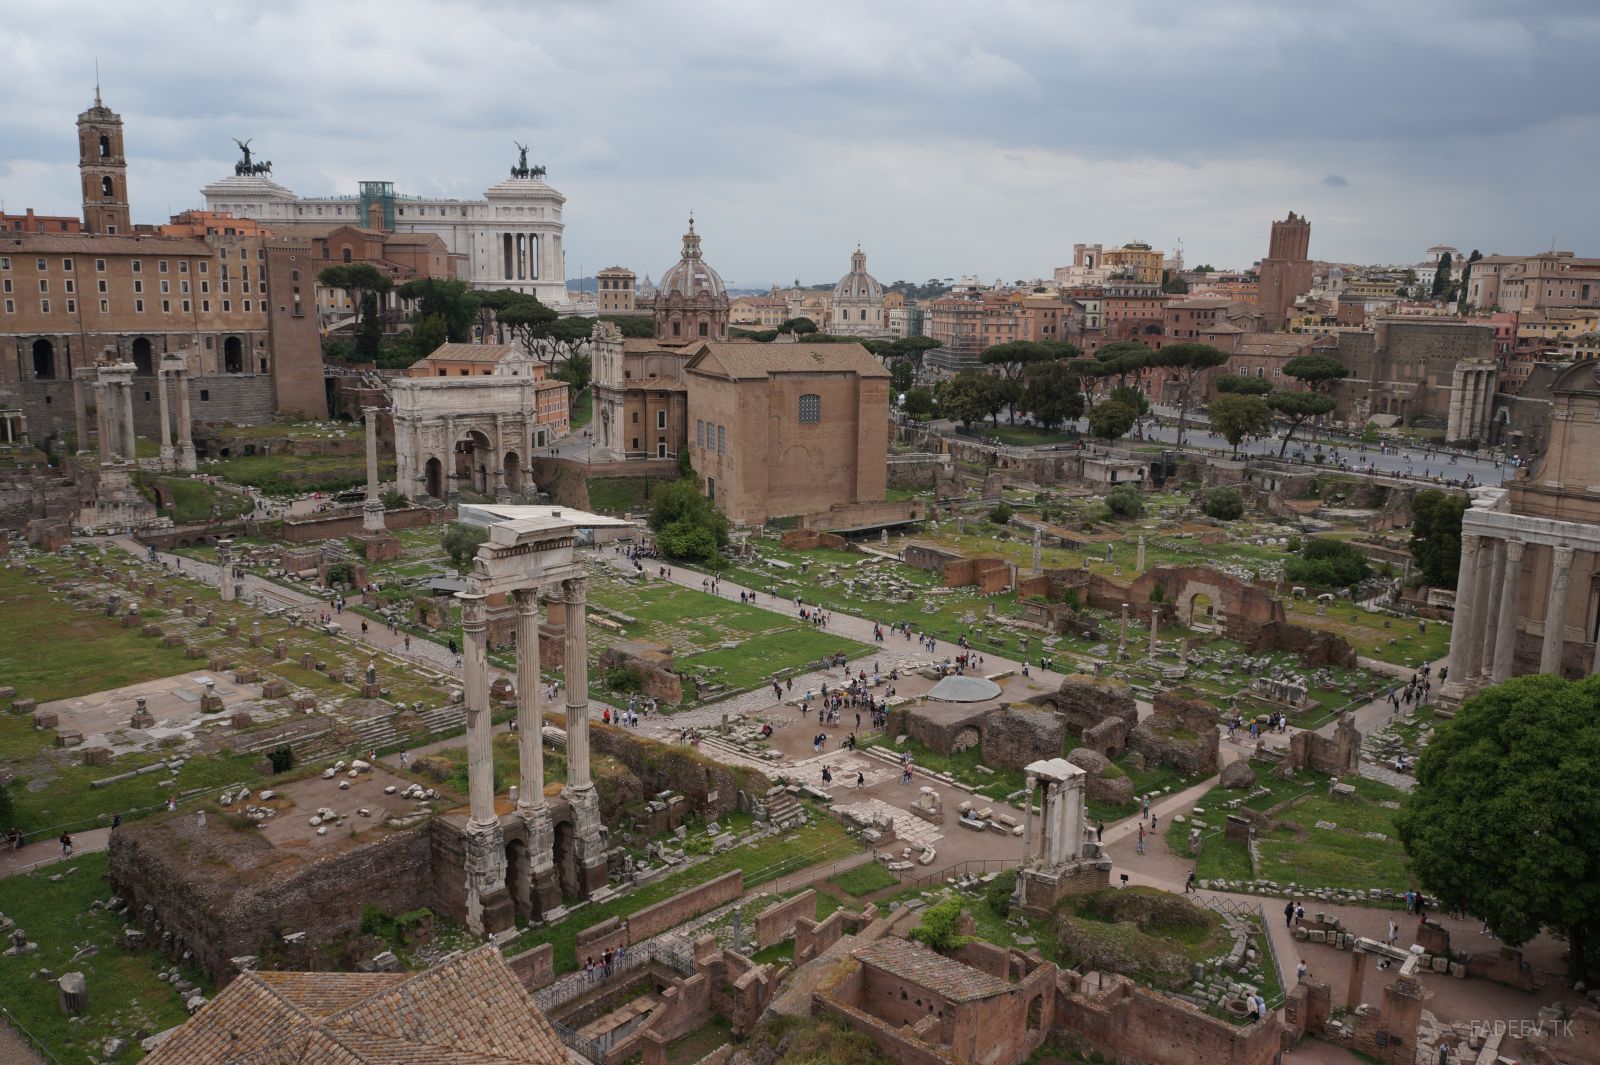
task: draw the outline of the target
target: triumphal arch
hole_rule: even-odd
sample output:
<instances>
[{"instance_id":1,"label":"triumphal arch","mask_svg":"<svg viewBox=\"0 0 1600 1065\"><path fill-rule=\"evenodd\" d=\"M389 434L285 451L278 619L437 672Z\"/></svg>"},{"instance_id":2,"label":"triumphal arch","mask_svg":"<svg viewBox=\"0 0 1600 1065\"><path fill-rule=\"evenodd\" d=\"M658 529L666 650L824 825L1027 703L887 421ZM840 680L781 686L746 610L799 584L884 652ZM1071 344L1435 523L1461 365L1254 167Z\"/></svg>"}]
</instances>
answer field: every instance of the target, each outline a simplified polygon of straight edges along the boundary
<instances>
[{"instance_id":1,"label":"triumphal arch","mask_svg":"<svg viewBox=\"0 0 1600 1065\"><path fill-rule=\"evenodd\" d=\"M475 558L466 590L458 594L462 604L470 814L465 827L465 914L468 925L483 935L513 926L516 916L547 919L560 911L563 894L587 897L606 883L607 867L598 794L590 775L586 616L587 577L573 554L576 526L557 517L535 517L494 524ZM510 597L516 610L518 779L514 801L499 809L494 791L487 653L487 608L490 598ZM539 660L539 600L541 595L565 602L565 684L566 780L558 796L546 797L542 745L543 710Z\"/></svg>"},{"instance_id":2,"label":"triumphal arch","mask_svg":"<svg viewBox=\"0 0 1600 1065\"><path fill-rule=\"evenodd\" d=\"M504 502L518 500L534 489L525 473L535 448L545 448L550 426L538 422L539 384L532 372L514 373L516 359L507 358L492 374L468 377L399 379L392 382L391 390L396 449L398 490L413 502L430 498L455 502L463 489Z\"/></svg>"}]
</instances>

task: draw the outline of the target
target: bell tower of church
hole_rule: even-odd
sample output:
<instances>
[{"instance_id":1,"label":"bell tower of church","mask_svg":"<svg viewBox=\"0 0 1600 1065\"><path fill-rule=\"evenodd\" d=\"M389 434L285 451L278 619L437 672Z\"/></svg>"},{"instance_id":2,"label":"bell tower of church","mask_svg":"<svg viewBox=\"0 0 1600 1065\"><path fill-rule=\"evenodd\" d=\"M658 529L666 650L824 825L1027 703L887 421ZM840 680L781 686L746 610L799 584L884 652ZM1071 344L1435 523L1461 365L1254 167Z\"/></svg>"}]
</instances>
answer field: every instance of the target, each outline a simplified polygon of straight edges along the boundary
<instances>
[{"instance_id":1,"label":"bell tower of church","mask_svg":"<svg viewBox=\"0 0 1600 1065\"><path fill-rule=\"evenodd\" d=\"M97 84L94 105L77 117L80 147L80 174L83 193L83 216L86 231L98 234L132 234L132 229L126 183L126 163L123 144L122 117L104 106Z\"/></svg>"}]
</instances>

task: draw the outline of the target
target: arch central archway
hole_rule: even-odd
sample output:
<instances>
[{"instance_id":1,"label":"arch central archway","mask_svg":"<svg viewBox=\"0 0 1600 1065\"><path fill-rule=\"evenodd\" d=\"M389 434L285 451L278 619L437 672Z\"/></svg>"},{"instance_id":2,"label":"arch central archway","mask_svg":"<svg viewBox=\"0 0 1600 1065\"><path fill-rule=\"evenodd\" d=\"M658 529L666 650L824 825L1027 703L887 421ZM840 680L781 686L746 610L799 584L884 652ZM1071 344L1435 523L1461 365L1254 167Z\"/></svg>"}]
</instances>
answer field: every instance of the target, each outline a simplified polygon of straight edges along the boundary
<instances>
[{"instance_id":1,"label":"arch central archway","mask_svg":"<svg viewBox=\"0 0 1600 1065\"><path fill-rule=\"evenodd\" d=\"M444 472L443 465L437 457L430 457L425 464L424 470L425 488L427 495L437 499L443 499L445 495L444 484Z\"/></svg>"},{"instance_id":2,"label":"arch central archway","mask_svg":"<svg viewBox=\"0 0 1600 1065\"><path fill-rule=\"evenodd\" d=\"M520 458L516 451L508 451L504 459L503 464L504 481L508 491L520 493L523 489L523 473Z\"/></svg>"},{"instance_id":3,"label":"arch central archway","mask_svg":"<svg viewBox=\"0 0 1600 1065\"><path fill-rule=\"evenodd\" d=\"M1215 611L1216 605L1211 596L1205 593L1196 593L1188 600L1188 607L1185 613L1188 627L1200 631L1211 631L1215 626Z\"/></svg>"},{"instance_id":4,"label":"arch central archway","mask_svg":"<svg viewBox=\"0 0 1600 1065\"><path fill-rule=\"evenodd\" d=\"M491 466L493 455L490 442L486 434L478 430L470 430L454 445L455 468L458 484L468 484L474 492L484 495L490 494L492 477Z\"/></svg>"}]
</instances>

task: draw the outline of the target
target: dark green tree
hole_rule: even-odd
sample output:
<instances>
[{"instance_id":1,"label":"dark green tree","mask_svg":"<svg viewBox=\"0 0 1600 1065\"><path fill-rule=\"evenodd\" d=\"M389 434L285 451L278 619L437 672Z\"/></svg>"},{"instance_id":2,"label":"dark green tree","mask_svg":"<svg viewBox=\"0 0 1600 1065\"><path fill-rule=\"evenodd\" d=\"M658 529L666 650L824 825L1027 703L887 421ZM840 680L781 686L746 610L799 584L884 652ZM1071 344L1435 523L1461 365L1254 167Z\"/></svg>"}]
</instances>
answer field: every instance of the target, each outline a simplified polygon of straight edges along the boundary
<instances>
[{"instance_id":1,"label":"dark green tree","mask_svg":"<svg viewBox=\"0 0 1600 1065\"><path fill-rule=\"evenodd\" d=\"M1002 501L991 507L988 513L989 520L993 523L999 525L1004 525L1009 523L1014 514L1014 508L1008 503Z\"/></svg>"},{"instance_id":2,"label":"dark green tree","mask_svg":"<svg viewBox=\"0 0 1600 1065\"><path fill-rule=\"evenodd\" d=\"M487 539L487 530L483 527L453 522L445 528L441 538L441 546L459 574L464 573L478 549Z\"/></svg>"},{"instance_id":3,"label":"dark green tree","mask_svg":"<svg viewBox=\"0 0 1600 1065\"><path fill-rule=\"evenodd\" d=\"M547 339L550 327L558 318L557 313L530 294L507 292L502 295L495 311L496 323L507 331L514 342L520 345L530 358L548 365L554 360L554 351Z\"/></svg>"},{"instance_id":4,"label":"dark green tree","mask_svg":"<svg viewBox=\"0 0 1600 1065\"><path fill-rule=\"evenodd\" d=\"M891 385L895 392L903 393L909 390L915 382L915 368L910 358L904 357L897 357L890 363Z\"/></svg>"},{"instance_id":5,"label":"dark green tree","mask_svg":"<svg viewBox=\"0 0 1600 1065\"><path fill-rule=\"evenodd\" d=\"M1094 406L1088 413L1088 424L1091 435L1097 438L1108 440L1119 439L1132 429L1136 422L1138 416L1134 409L1121 399L1110 399Z\"/></svg>"},{"instance_id":6,"label":"dark green tree","mask_svg":"<svg viewBox=\"0 0 1600 1065\"><path fill-rule=\"evenodd\" d=\"M910 937L937 951L952 951L963 945L967 939L957 931L963 911L963 899L958 895L951 895L923 910L919 925L910 932Z\"/></svg>"},{"instance_id":7,"label":"dark green tree","mask_svg":"<svg viewBox=\"0 0 1600 1065\"><path fill-rule=\"evenodd\" d=\"M1352 587L1370 576L1370 567L1365 556L1355 547L1342 541L1327 539L1308 539L1302 544L1299 555L1288 559L1285 564L1285 576L1294 583L1326 588Z\"/></svg>"},{"instance_id":8,"label":"dark green tree","mask_svg":"<svg viewBox=\"0 0 1600 1065\"><path fill-rule=\"evenodd\" d=\"M1119 340L1106 345L1095 352L1095 361L1103 365L1103 376L1115 375L1118 379L1118 387L1126 386L1128 374L1135 374L1151 365L1155 352L1144 344L1130 340Z\"/></svg>"},{"instance_id":9,"label":"dark green tree","mask_svg":"<svg viewBox=\"0 0 1600 1065\"><path fill-rule=\"evenodd\" d=\"M980 362L986 366L997 367L1004 378L1019 377L1025 368L1034 364L1050 361L1055 357L1051 350L1039 343L1021 339L991 346L980 353Z\"/></svg>"},{"instance_id":10,"label":"dark green tree","mask_svg":"<svg viewBox=\"0 0 1600 1065\"><path fill-rule=\"evenodd\" d=\"M964 427L970 429L972 424L989 415L991 409L989 397L993 394L993 384L997 379L989 375L972 372L965 372L940 384L937 392L938 404L945 417L961 422Z\"/></svg>"},{"instance_id":11,"label":"dark green tree","mask_svg":"<svg viewBox=\"0 0 1600 1065\"><path fill-rule=\"evenodd\" d=\"M1067 421L1074 421L1083 414L1084 401L1077 379L1065 363L1057 360L1029 365L1025 370L1021 392L1021 407L1031 415L1038 426L1046 430L1054 430Z\"/></svg>"},{"instance_id":12,"label":"dark green tree","mask_svg":"<svg viewBox=\"0 0 1600 1065\"><path fill-rule=\"evenodd\" d=\"M1242 395L1265 396L1273 390L1271 384L1263 378L1229 374L1218 376L1214 383L1215 390L1220 393Z\"/></svg>"},{"instance_id":13,"label":"dark green tree","mask_svg":"<svg viewBox=\"0 0 1600 1065\"><path fill-rule=\"evenodd\" d=\"M589 352L573 350L553 373L556 378L569 384L569 403L576 403L577 397L589 386L592 376L593 361Z\"/></svg>"},{"instance_id":14,"label":"dark green tree","mask_svg":"<svg viewBox=\"0 0 1600 1065\"><path fill-rule=\"evenodd\" d=\"M1437 489L1428 489L1416 494L1411 501L1412 519L1409 547L1412 557L1424 582L1431 587L1452 588L1457 584L1460 562L1462 518L1471 501L1465 496Z\"/></svg>"},{"instance_id":15,"label":"dark green tree","mask_svg":"<svg viewBox=\"0 0 1600 1065\"><path fill-rule=\"evenodd\" d=\"M654 326L651 317L644 315L601 315L601 320L616 324L623 338L650 338L654 336Z\"/></svg>"},{"instance_id":16,"label":"dark green tree","mask_svg":"<svg viewBox=\"0 0 1600 1065\"><path fill-rule=\"evenodd\" d=\"M1258 395L1250 395L1223 393L1209 404L1207 410L1211 427L1230 443L1235 458L1241 442L1248 437L1260 437L1267 434L1271 427L1271 412L1265 400Z\"/></svg>"},{"instance_id":17,"label":"dark green tree","mask_svg":"<svg viewBox=\"0 0 1600 1065\"><path fill-rule=\"evenodd\" d=\"M936 416L939 411L933 389L926 386L914 386L906 392L904 407L905 413L912 418L922 420Z\"/></svg>"},{"instance_id":18,"label":"dark green tree","mask_svg":"<svg viewBox=\"0 0 1600 1065\"><path fill-rule=\"evenodd\" d=\"M442 315L435 314L416 319L411 336L411 347L413 356L417 359L425 358L448 340L448 327Z\"/></svg>"},{"instance_id":19,"label":"dark green tree","mask_svg":"<svg viewBox=\"0 0 1600 1065\"><path fill-rule=\"evenodd\" d=\"M1227 362L1228 354L1212 346L1190 342L1182 342L1156 351L1149 364L1166 370L1178 387L1177 407L1178 411L1175 446L1182 449L1188 411L1195 385L1203 373Z\"/></svg>"},{"instance_id":20,"label":"dark green tree","mask_svg":"<svg viewBox=\"0 0 1600 1065\"><path fill-rule=\"evenodd\" d=\"M1432 282L1432 296L1437 299L1443 298L1450 288L1452 279L1452 258L1449 252L1444 252L1438 262Z\"/></svg>"},{"instance_id":21,"label":"dark green tree","mask_svg":"<svg viewBox=\"0 0 1600 1065\"><path fill-rule=\"evenodd\" d=\"M682 479L667 484L657 491L648 522L657 539L657 547L666 558L685 561L715 561L720 550L728 544L729 521L700 493L692 480Z\"/></svg>"},{"instance_id":22,"label":"dark green tree","mask_svg":"<svg viewBox=\"0 0 1600 1065\"><path fill-rule=\"evenodd\" d=\"M1294 357L1286 361L1283 368L1284 375L1303 381L1312 391L1327 393L1331 388L1332 383L1349 376L1350 370L1332 356L1324 354L1311 354Z\"/></svg>"},{"instance_id":23,"label":"dark green tree","mask_svg":"<svg viewBox=\"0 0 1600 1065\"><path fill-rule=\"evenodd\" d=\"M1245 507L1243 497L1239 490L1231 486L1219 486L1208 490L1204 498L1203 513L1212 518L1227 521L1236 520L1244 515Z\"/></svg>"},{"instance_id":24,"label":"dark green tree","mask_svg":"<svg viewBox=\"0 0 1600 1065\"><path fill-rule=\"evenodd\" d=\"M1569 978L1585 980L1596 924L1600 919L1600 819L1593 815L1600 804L1600 675L1569 682L1553 675L1531 675L1483 690L1465 703L1452 720L1441 723L1417 762L1416 785L1396 817L1399 835L1423 888L1438 898L1441 913L1458 909L1481 918L1506 946L1521 947L1546 927L1567 938Z\"/></svg>"},{"instance_id":25,"label":"dark green tree","mask_svg":"<svg viewBox=\"0 0 1600 1065\"><path fill-rule=\"evenodd\" d=\"M819 329L815 321L808 317L800 316L787 319L778 326L778 332L784 334L806 335L818 333Z\"/></svg>"},{"instance_id":26,"label":"dark green tree","mask_svg":"<svg viewBox=\"0 0 1600 1065\"><path fill-rule=\"evenodd\" d=\"M383 337L383 326L378 307L378 295L369 291L363 294L360 304L361 312L356 326L355 355L359 361L376 363L382 361Z\"/></svg>"},{"instance_id":27,"label":"dark green tree","mask_svg":"<svg viewBox=\"0 0 1600 1065\"><path fill-rule=\"evenodd\" d=\"M1470 277L1473 265L1481 259L1483 254L1475 248L1470 254L1460 276L1458 290L1458 313L1464 314L1468 312L1470 306L1468 297Z\"/></svg>"},{"instance_id":28,"label":"dark green tree","mask_svg":"<svg viewBox=\"0 0 1600 1065\"><path fill-rule=\"evenodd\" d=\"M1273 393L1267 397L1267 403L1272 411L1289 420L1290 424L1284 436L1280 449L1280 458L1285 455L1290 441L1302 423L1311 418L1327 415L1336 408L1337 402L1333 397L1315 392L1290 391Z\"/></svg>"},{"instance_id":29,"label":"dark green tree","mask_svg":"<svg viewBox=\"0 0 1600 1065\"><path fill-rule=\"evenodd\" d=\"M480 295L464 282L456 279L421 278L402 285L395 291L401 298L416 302L413 323L436 316L444 323L449 342L468 342L471 338L471 328L480 311Z\"/></svg>"},{"instance_id":30,"label":"dark green tree","mask_svg":"<svg viewBox=\"0 0 1600 1065\"><path fill-rule=\"evenodd\" d=\"M1150 405L1144 392L1136 387L1126 386L1120 386L1110 390L1109 399L1122 402L1134 410L1136 414L1142 416L1149 413Z\"/></svg>"},{"instance_id":31,"label":"dark green tree","mask_svg":"<svg viewBox=\"0 0 1600 1065\"><path fill-rule=\"evenodd\" d=\"M1138 488L1133 483L1123 483L1113 487L1106 496L1106 505L1113 516L1121 518L1136 518L1144 513L1144 499Z\"/></svg>"}]
</instances>

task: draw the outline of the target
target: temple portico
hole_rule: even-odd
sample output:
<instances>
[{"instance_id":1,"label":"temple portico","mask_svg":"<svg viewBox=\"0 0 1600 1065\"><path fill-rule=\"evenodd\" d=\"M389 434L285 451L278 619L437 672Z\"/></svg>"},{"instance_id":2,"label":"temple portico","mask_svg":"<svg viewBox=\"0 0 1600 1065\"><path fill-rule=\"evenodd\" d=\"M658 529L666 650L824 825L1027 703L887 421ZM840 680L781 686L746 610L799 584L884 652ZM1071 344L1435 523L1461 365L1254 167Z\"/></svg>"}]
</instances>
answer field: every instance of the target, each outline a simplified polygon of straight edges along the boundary
<instances>
[{"instance_id":1,"label":"temple portico","mask_svg":"<svg viewBox=\"0 0 1600 1065\"><path fill-rule=\"evenodd\" d=\"M1062 757L1031 762L1025 769L1024 826L1023 854L1019 869L1016 902L1027 913L1049 913L1062 897L1093 892L1108 885L1111 865L1086 825L1086 772ZM1032 811L1035 793L1042 788L1044 794L1037 825Z\"/></svg>"},{"instance_id":2,"label":"temple portico","mask_svg":"<svg viewBox=\"0 0 1600 1065\"><path fill-rule=\"evenodd\" d=\"M1440 696L1445 707L1455 706L1479 688L1525 674L1544 673L1578 678L1600 669L1600 463L1600 383L1591 364L1578 364L1563 373L1553 388L1556 399L1550 448L1538 465L1507 486L1476 488L1462 522L1461 556L1448 669Z\"/></svg>"}]
</instances>

